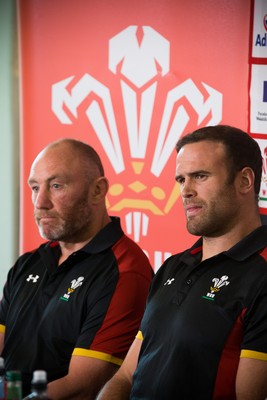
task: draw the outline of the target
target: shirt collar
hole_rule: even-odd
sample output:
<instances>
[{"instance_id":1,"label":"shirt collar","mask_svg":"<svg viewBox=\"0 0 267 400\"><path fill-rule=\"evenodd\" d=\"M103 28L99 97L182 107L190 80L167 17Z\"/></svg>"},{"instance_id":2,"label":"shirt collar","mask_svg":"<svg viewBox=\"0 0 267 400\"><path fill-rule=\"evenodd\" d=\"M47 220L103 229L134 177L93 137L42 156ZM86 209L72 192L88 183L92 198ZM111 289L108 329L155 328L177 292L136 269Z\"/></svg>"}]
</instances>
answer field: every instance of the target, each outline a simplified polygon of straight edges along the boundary
<instances>
[{"instance_id":1,"label":"shirt collar","mask_svg":"<svg viewBox=\"0 0 267 400\"><path fill-rule=\"evenodd\" d=\"M249 257L257 252L259 252L267 246L267 225L262 225L253 231L240 241L228 250L221 253L237 261L242 261ZM202 238L199 238L188 251L186 251L182 257L186 260L189 256L190 259L195 258L199 258L202 253Z\"/></svg>"},{"instance_id":2,"label":"shirt collar","mask_svg":"<svg viewBox=\"0 0 267 400\"><path fill-rule=\"evenodd\" d=\"M111 217L111 222L106 225L101 231L97 233L89 243L84 246L81 250L92 254L96 254L105 250L113 246L124 234L123 230L122 230L119 217Z\"/></svg>"},{"instance_id":3,"label":"shirt collar","mask_svg":"<svg viewBox=\"0 0 267 400\"><path fill-rule=\"evenodd\" d=\"M91 241L87 243L84 247L77 251L80 251L92 254L96 254L105 250L113 246L124 234L123 230L122 230L119 217L111 217L111 222L109 223L103 228L93 237ZM58 242L54 241L55 242L49 242L41 246L41 248L46 247L44 248L51 249L56 254L59 248Z\"/></svg>"}]
</instances>

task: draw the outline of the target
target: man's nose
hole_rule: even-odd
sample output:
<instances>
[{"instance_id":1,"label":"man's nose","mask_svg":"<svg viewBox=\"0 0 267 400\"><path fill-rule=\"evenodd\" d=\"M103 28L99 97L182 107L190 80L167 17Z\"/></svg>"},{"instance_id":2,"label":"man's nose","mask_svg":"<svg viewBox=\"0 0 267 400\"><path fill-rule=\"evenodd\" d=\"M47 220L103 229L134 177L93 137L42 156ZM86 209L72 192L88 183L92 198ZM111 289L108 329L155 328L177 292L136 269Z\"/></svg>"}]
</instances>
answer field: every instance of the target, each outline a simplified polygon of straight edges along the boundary
<instances>
[{"instance_id":1,"label":"man's nose","mask_svg":"<svg viewBox=\"0 0 267 400\"><path fill-rule=\"evenodd\" d=\"M194 188L194 186L192 181L189 177L188 179L186 178L183 183L182 188L181 186L181 191L182 197L186 198L189 197L194 196L196 192Z\"/></svg>"},{"instance_id":2,"label":"man's nose","mask_svg":"<svg viewBox=\"0 0 267 400\"><path fill-rule=\"evenodd\" d=\"M52 204L49 191L47 189L43 188L39 188L37 195L36 193L33 201L35 208L40 209L47 209L51 208Z\"/></svg>"}]
</instances>

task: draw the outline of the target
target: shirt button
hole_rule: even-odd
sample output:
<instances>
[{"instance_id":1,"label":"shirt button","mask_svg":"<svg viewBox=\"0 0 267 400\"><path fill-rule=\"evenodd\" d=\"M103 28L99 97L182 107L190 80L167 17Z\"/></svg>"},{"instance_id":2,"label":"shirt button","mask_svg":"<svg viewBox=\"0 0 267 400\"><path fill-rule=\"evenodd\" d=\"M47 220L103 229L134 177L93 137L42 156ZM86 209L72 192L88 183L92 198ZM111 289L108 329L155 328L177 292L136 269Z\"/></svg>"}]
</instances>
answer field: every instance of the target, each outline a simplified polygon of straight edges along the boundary
<instances>
[{"instance_id":1,"label":"shirt button","mask_svg":"<svg viewBox=\"0 0 267 400\"><path fill-rule=\"evenodd\" d=\"M186 285L190 285L192 283L192 279L188 279L186 283L188 284Z\"/></svg>"}]
</instances>

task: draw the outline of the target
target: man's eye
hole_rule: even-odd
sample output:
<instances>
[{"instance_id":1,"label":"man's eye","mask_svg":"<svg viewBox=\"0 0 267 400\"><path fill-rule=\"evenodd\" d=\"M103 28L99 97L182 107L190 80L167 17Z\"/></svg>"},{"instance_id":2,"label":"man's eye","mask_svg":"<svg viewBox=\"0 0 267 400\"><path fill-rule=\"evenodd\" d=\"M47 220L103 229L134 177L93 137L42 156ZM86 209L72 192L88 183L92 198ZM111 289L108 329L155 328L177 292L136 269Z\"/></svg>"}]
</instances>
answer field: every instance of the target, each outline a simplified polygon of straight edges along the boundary
<instances>
[{"instance_id":1,"label":"man's eye","mask_svg":"<svg viewBox=\"0 0 267 400\"><path fill-rule=\"evenodd\" d=\"M31 188L32 192L38 192L38 188L39 190L38 186L32 186Z\"/></svg>"},{"instance_id":2,"label":"man's eye","mask_svg":"<svg viewBox=\"0 0 267 400\"><path fill-rule=\"evenodd\" d=\"M51 185L53 186L52 187L55 189L59 189L61 185L56 183L55 183Z\"/></svg>"},{"instance_id":3,"label":"man's eye","mask_svg":"<svg viewBox=\"0 0 267 400\"><path fill-rule=\"evenodd\" d=\"M206 177L206 175L202 174L198 174L197 176L196 174L196 179L201 180L205 179Z\"/></svg>"},{"instance_id":4,"label":"man's eye","mask_svg":"<svg viewBox=\"0 0 267 400\"><path fill-rule=\"evenodd\" d=\"M184 180L185 179L181 177L177 177L179 178L176 178L176 182L179 184L183 184Z\"/></svg>"}]
</instances>

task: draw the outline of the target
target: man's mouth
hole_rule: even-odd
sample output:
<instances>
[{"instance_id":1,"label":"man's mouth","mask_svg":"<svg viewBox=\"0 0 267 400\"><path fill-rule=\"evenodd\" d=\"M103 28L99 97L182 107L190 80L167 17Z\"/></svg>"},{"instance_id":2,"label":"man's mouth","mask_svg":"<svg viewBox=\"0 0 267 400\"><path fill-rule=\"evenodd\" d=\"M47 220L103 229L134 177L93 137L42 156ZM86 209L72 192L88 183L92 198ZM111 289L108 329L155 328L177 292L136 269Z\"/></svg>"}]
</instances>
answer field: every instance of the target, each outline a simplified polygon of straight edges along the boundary
<instances>
[{"instance_id":1,"label":"man's mouth","mask_svg":"<svg viewBox=\"0 0 267 400\"><path fill-rule=\"evenodd\" d=\"M202 209L202 206L198 205L187 205L186 207L185 205L185 210L187 217L190 217L198 215Z\"/></svg>"}]
</instances>

